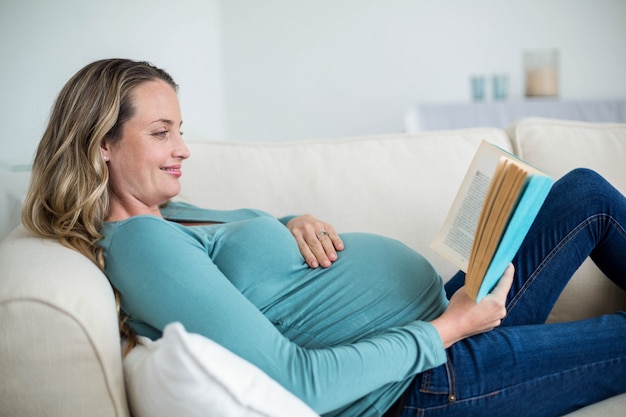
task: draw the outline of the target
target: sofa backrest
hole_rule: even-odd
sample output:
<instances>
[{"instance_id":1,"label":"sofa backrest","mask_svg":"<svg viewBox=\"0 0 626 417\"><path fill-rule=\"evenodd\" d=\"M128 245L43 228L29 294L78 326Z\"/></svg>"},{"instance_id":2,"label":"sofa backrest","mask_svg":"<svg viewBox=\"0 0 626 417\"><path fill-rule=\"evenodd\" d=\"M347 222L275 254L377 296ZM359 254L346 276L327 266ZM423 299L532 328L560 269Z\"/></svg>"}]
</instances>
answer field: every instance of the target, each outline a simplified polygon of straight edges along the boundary
<instances>
[{"instance_id":1,"label":"sofa backrest","mask_svg":"<svg viewBox=\"0 0 626 417\"><path fill-rule=\"evenodd\" d=\"M537 166L545 172L556 178L577 167L585 167L593 169L600 173L622 192L626 194L626 124L604 123L595 123L539 118L525 118L508 127L507 132L513 142L514 152L527 161Z\"/></svg>"},{"instance_id":2,"label":"sofa backrest","mask_svg":"<svg viewBox=\"0 0 626 417\"><path fill-rule=\"evenodd\" d=\"M449 278L456 269L430 249L429 245L441 226L471 159L482 140L487 140L508 150L512 150L510 141L503 130L486 128L435 132L411 135L395 135L353 138L336 140L316 140L268 143L246 142L188 142L192 156L183 164L182 188L181 197L191 203L217 209L229 209L246 207L262 209L276 216L310 213L331 224L340 232L357 231L377 233L398 239L424 254L438 269L444 278Z\"/></svg>"}]
</instances>

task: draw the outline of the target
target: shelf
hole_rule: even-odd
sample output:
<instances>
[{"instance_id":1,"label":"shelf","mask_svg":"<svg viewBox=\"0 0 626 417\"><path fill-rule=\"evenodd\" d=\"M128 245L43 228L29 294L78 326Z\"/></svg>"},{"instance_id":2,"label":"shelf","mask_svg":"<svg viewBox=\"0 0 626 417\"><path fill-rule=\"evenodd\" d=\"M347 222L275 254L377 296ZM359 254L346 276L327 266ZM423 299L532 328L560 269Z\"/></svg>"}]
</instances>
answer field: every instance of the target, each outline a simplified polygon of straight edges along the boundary
<instances>
[{"instance_id":1,"label":"shelf","mask_svg":"<svg viewBox=\"0 0 626 417\"><path fill-rule=\"evenodd\" d=\"M569 100L547 99L530 99L521 101L503 101L456 103L419 103L412 107L405 115L405 128L408 133L414 133L422 131L457 129L476 127L488 127L505 128L521 118L530 117L539 117L594 122L605 122L626 123L626 99L604 100Z\"/></svg>"}]
</instances>

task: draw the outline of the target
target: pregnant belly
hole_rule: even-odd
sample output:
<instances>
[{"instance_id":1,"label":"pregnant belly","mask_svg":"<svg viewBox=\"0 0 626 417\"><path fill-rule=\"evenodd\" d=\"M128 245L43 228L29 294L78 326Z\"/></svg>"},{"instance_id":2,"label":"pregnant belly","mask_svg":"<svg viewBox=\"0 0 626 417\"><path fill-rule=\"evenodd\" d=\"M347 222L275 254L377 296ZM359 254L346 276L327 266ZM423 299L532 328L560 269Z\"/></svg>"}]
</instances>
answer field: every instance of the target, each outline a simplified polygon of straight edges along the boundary
<instances>
[{"instance_id":1,"label":"pregnant belly","mask_svg":"<svg viewBox=\"0 0 626 417\"><path fill-rule=\"evenodd\" d=\"M426 259L399 242L380 236L368 234L344 234L343 238L346 248L340 255L340 259L327 269L316 269L315 277L297 290L275 303L266 313L287 337L309 347L330 346L353 341L376 334L391 327L405 324L416 319L431 320L441 314L447 305L441 279Z\"/></svg>"},{"instance_id":2,"label":"pregnant belly","mask_svg":"<svg viewBox=\"0 0 626 417\"><path fill-rule=\"evenodd\" d=\"M229 262L216 262L233 284L265 314L281 332L294 341L308 347L329 346L357 340L389 328L418 319L429 320L439 315L445 307L441 279L428 262L420 255L398 241L377 235L358 233L341 234L346 248L338 253L339 259L329 268L310 268L305 264L293 237L283 225L270 219L256 219L226 233L220 239L228 243L222 246L218 257Z\"/></svg>"}]
</instances>

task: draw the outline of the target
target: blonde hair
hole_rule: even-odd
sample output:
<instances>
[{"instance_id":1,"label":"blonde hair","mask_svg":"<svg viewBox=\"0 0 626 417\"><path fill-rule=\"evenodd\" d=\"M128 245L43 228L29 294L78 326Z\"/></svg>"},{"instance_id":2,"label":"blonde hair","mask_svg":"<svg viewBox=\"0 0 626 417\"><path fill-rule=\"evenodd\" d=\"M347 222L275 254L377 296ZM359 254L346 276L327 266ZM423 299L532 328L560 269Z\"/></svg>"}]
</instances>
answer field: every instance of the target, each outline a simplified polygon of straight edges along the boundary
<instances>
[{"instance_id":1,"label":"blonde hair","mask_svg":"<svg viewBox=\"0 0 626 417\"><path fill-rule=\"evenodd\" d=\"M115 142L121 138L124 123L134 115L133 90L143 83L156 80L163 80L177 90L177 85L168 73L146 62L140 62L124 59L108 59L94 62L81 69L63 87L53 107L47 127L38 146L33 164L31 179L22 212L22 222L27 229L38 236L58 239L62 244L79 252L91 260L104 272L103 250L98 243L102 236L99 230L107 216L109 206L108 169L101 152L101 145L104 140ZM123 335L130 336L131 348L134 336L120 315L120 329ZM117 303L119 316L119 293L114 289Z\"/></svg>"}]
</instances>

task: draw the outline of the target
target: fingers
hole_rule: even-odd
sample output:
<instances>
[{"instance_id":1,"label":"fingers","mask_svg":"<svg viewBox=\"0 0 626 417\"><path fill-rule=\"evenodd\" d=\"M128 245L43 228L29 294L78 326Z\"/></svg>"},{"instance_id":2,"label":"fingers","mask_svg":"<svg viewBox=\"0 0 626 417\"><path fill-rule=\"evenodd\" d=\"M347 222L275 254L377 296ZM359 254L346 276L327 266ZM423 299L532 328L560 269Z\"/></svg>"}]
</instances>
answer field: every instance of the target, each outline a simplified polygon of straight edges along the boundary
<instances>
[{"instance_id":1,"label":"fingers","mask_svg":"<svg viewBox=\"0 0 626 417\"><path fill-rule=\"evenodd\" d=\"M322 247L324 248L326 255L330 257L332 253L334 258L333 261L337 259L336 251L340 251L344 249L343 242L340 237L335 231L333 227L329 225L325 225L325 228L319 233L316 236Z\"/></svg>"},{"instance_id":2,"label":"fingers","mask_svg":"<svg viewBox=\"0 0 626 417\"><path fill-rule=\"evenodd\" d=\"M310 267L315 268L319 266L328 267L338 259L337 251L343 250L344 246L343 242L332 226L316 219L310 215L305 215L291 220L287 225L295 238L301 253L305 261Z\"/></svg>"},{"instance_id":3,"label":"fingers","mask_svg":"<svg viewBox=\"0 0 626 417\"><path fill-rule=\"evenodd\" d=\"M485 301L490 303L492 311L491 314L493 321L489 326L490 330L500 325L502 321L506 316L507 312L506 306L506 302L508 294L512 285L515 270L513 264L509 264L509 265L493 290L485 299Z\"/></svg>"},{"instance_id":4,"label":"fingers","mask_svg":"<svg viewBox=\"0 0 626 417\"><path fill-rule=\"evenodd\" d=\"M295 236L301 253L306 263L312 268L317 268L318 266L327 267L332 264L331 256L327 255L322 243L315 234L304 234L299 237L296 233Z\"/></svg>"},{"instance_id":5,"label":"fingers","mask_svg":"<svg viewBox=\"0 0 626 417\"><path fill-rule=\"evenodd\" d=\"M513 282L514 266L510 263L493 291L477 303L468 295L464 286L454 293L445 312L431 323L437 330L442 338L445 348L456 342L470 336L490 331L501 325L502 321L506 316L506 302L507 296Z\"/></svg>"},{"instance_id":6,"label":"fingers","mask_svg":"<svg viewBox=\"0 0 626 417\"><path fill-rule=\"evenodd\" d=\"M307 243L308 248L314 257L313 265L309 263L311 267L321 266L325 268L331 266L332 262L336 261L338 258L336 251L343 249L343 242L339 236L330 225L325 225L325 228L318 233L311 235L306 235L304 239Z\"/></svg>"},{"instance_id":7,"label":"fingers","mask_svg":"<svg viewBox=\"0 0 626 417\"><path fill-rule=\"evenodd\" d=\"M319 262L318 262L316 257L311 250L308 245L303 239L300 244L300 241L299 244L299 248L302 255L307 265L312 268L316 268L319 266Z\"/></svg>"},{"instance_id":8,"label":"fingers","mask_svg":"<svg viewBox=\"0 0 626 417\"><path fill-rule=\"evenodd\" d=\"M512 262L507 268L500 279L495 287L492 291L492 293L496 298L505 300L512 285L515 270Z\"/></svg>"}]
</instances>

